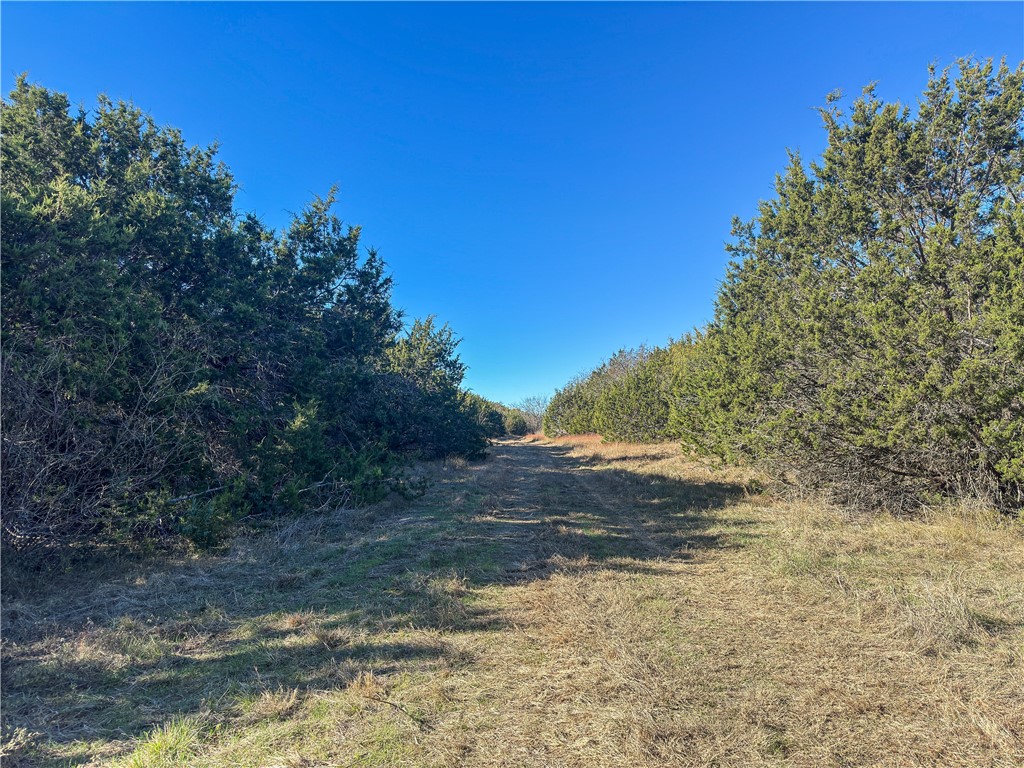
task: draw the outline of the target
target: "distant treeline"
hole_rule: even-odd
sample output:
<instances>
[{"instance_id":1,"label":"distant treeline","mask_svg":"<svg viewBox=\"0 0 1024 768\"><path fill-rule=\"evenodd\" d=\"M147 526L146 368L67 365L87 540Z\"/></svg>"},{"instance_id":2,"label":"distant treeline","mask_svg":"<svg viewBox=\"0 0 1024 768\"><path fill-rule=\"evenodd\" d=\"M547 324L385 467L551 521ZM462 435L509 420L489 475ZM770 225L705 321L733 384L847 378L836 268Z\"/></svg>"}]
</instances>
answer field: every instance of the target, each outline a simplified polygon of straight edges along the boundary
<instances>
[{"instance_id":1,"label":"distant treeline","mask_svg":"<svg viewBox=\"0 0 1024 768\"><path fill-rule=\"evenodd\" d=\"M392 281L376 252L359 250L359 228L345 226L332 212L333 194L313 200L281 233L234 209L235 183L214 150L188 146L176 129L158 126L138 108L101 98L95 113L73 112L65 96L20 80L2 107L2 516L4 549L55 553L86 545L122 545L183 536L203 546L217 542L239 518L371 501L403 485L401 468L409 457L483 456L487 436L526 432L525 415L461 390L464 371L453 332L429 318L404 326L401 314L391 303Z\"/></svg>"},{"instance_id":2,"label":"distant treeline","mask_svg":"<svg viewBox=\"0 0 1024 768\"><path fill-rule=\"evenodd\" d=\"M597 432L614 441L681 440L686 449L722 460L756 465L777 478L828 491L844 502L902 510L952 497L979 496L1011 510L1024 503L1024 67L961 60L954 71L932 71L917 110L880 101L870 87L844 111L834 93L820 111L829 141L821 159L807 166L796 154L752 222L734 222L731 262L716 301L714 318L706 327L664 348L620 352L590 374L574 379L555 395L545 417L546 433Z\"/></svg>"}]
</instances>

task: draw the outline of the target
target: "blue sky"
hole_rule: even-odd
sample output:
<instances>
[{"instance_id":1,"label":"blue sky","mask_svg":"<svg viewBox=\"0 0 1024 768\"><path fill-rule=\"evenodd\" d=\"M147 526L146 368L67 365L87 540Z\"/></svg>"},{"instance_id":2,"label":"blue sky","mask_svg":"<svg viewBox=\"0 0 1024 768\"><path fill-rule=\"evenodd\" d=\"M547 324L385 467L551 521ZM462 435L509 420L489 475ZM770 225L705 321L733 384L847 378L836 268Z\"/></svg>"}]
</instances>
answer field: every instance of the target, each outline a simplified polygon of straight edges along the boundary
<instances>
[{"instance_id":1,"label":"blue sky","mask_svg":"<svg viewBox=\"0 0 1024 768\"><path fill-rule=\"evenodd\" d=\"M199 145L217 141L241 188L236 204L279 227L314 194L340 186L339 216L363 228L363 243L378 248L396 277L395 301L412 317L434 313L463 336L462 358L471 367L465 383L487 397L508 402L552 390L621 347L663 343L710 318L733 215L750 218L784 166L788 147L812 159L824 146L816 107L833 88L853 95L873 80L883 98L913 104L925 83L929 61L944 65L963 55L1024 60L1024 4L939 3L467 4L38 4L2 3L2 84L6 94L19 72L90 107L99 92L134 102Z\"/></svg>"}]
</instances>

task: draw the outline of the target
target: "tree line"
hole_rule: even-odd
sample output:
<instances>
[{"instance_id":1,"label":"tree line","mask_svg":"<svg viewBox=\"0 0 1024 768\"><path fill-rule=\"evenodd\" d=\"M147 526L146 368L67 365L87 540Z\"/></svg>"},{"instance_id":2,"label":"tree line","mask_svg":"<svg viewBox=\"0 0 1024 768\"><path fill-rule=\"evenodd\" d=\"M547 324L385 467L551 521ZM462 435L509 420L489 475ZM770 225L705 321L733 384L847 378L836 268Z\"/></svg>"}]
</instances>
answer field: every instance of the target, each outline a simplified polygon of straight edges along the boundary
<instances>
[{"instance_id":1,"label":"tree line","mask_svg":"<svg viewBox=\"0 0 1024 768\"><path fill-rule=\"evenodd\" d=\"M734 221L731 260L716 299L713 319L704 327L662 348L621 351L590 373L571 381L554 396L543 421L548 435L595 431L612 440L680 440L686 449L719 460L756 466L778 479L827 492L844 503L907 510L947 498L979 496L1009 510L1024 507L1024 66L964 59L951 69L932 70L916 109L880 100L872 86L844 109L841 94L831 94L820 112L828 140L822 157L808 164L796 153L776 181L775 194L750 222Z\"/></svg>"},{"instance_id":2,"label":"tree line","mask_svg":"<svg viewBox=\"0 0 1024 768\"><path fill-rule=\"evenodd\" d=\"M392 279L378 253L360 248L360 228L346 225L334 214L335 192L311 201L281 232L234 208L235 180L211 148L196 147L134 106L101 97L93 114L72 109L67 97L21 79L2 104L2 420L2 524L5 550L54 554L85 547L119 547L185 538L204 546L218 542L241 518L373 501L394 490L409 491L401 470L411 457L483 456L487 437L526 431L525 414L466 392L454 332L431 317L408 324L391 300Z\"/></svg>"}]
</instances>

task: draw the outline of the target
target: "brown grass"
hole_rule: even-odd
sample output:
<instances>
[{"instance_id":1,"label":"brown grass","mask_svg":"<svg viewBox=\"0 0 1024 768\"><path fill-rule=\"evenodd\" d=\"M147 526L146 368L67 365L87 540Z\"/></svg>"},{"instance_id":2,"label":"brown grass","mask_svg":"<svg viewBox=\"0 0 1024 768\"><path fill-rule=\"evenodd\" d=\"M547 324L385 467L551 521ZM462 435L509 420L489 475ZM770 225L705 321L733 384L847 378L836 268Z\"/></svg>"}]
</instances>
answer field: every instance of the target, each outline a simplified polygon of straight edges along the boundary
<instances>
[{"instance_id":1,"label":"brown grass","mask_svg":"<svg viewBox=\"0 0 1024 768\"><path fill-rule=\"evenodd\" d=\"M851 516L809 500L779 502L757 494L753 475L685 460L674 446L603 445L595 435L546 441L530 437L497 445L488 463L438 463L428 497L415 502L394 501L364 512L293 521L277 530L238 541L230 553L104 573L4 601L4 764L242 765L605 766L1022 766L1024 757L1024 545L1020 527L979 507L936 509L918 520Z\"/></svg>"}]
</instances>

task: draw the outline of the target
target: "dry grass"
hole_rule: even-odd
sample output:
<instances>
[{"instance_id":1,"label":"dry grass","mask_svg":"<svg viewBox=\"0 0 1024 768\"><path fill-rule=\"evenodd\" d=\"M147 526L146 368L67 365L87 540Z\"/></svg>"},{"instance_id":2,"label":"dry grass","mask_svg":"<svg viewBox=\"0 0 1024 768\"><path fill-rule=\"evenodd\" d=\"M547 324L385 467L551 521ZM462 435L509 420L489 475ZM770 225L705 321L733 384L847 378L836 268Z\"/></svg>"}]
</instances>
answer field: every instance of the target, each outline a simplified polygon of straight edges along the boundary
<instances>
[{"instance_id":1,"label":"dry grass","mask_svg":"<svg viewBox=\"0 0 1024 768\"><path fill-rule=\"evenodd\" d=\"M82 577L4 601L4 765L253 766L427 765L436 766L1024 766L1024 543L1020 527L976 507L935 510L920 520L850 517L809 500L780 502L754 494L756 477L685 461L673 446L610 445L587 436L547 441L534 437L499 445L488 463L438 463L427 498L298 522L236 542L230 553Z\"/></svg>"}]
</instances>

